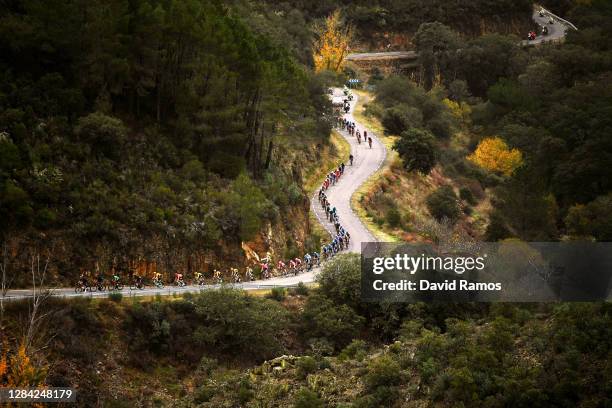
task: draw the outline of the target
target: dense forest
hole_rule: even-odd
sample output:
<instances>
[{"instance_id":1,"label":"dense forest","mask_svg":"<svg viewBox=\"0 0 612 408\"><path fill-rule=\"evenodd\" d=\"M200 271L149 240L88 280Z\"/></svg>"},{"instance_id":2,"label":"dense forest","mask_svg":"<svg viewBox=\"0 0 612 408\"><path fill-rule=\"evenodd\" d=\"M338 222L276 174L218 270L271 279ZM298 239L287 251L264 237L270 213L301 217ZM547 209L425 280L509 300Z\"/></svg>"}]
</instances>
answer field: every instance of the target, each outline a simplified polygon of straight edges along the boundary
<instances>
[{"instance_id":1,"label":"dense forest","mask_svg":"<svg viewBox=\"0 0 612 408\"><path fill-rule=\"evenodd\" d=\"M65 276L74 276L78 268L126 270L131 262L149 262L162 271L199 269L205 254L221 254L212 260L241 259L240 241L251 241L267 225L278 226L281 239L297 230L294 220L307 232L307 200L302 189L303 165L298 162L295 146L290 150L286 143L294 143L314 160L317 146L327 143L332 118L322 79L309 72L303 48L309 29L272 13L261 15L247 3L231 8L218 1L183 0L171 1L103 1L69 2L61 1L10 1L1 3L0 17L0 235L9 255L26 256L29 251L53 248L57 269ZM260 19L242 19L243 14L259 15ZM305 232L296 240L305 245ZM16 271L23 260L14 259ZM287 248L275 245L278 252Z\"/></svg>"},{"instance_id":2,"label":"dense forest","mask_svg":"<svg viewBox=\"0 0 612 408\"><path fill-rule=\"evenodd\" d=\"M532 2L524 0L514 1L461 0L452 2L441 0L428 1L422 0L386 0L364 1L332 0L316 2L299 0L289 0L284 4L302 10L307 19L313 19L328 15L337 8L344 10L348 22L356 27L360 38L365 39L377 34L392 33L415 34L421 23L436 21L446 24L463 33L474 35L497 31L508 32L515 32L518 27L530 19L532 8Z\"/></svg>"},{"instance_id":3,"label":"dense forest","mask_svg":"<svg viewBox=\"0 0 612 408\"><path fill-rule=\"evenodd\" d=\"M415 35L416 48L419 53L419 69L413 75L417 83L402 75L376 80L376 101L367 106L366 113L379 119L388 134L401 136L395 145L407 170L428 174L437 164L443 173L453 179L461 196L444 186L427 198L427 205L433 217L454 222L481 200L485 190L490 192L492 207L489 224L482 238L493 241L513 237L529 240L556 240L566 237L588 237L603 241L612 240L612 186L610 177L612 165L612 88L609 80L612 73L612 11L608 2L594 1L573 7L567 14L580 30L570 31L564 44L523 48L515 37L490 34L473 39L464 39L449 27L438 22L423 24ZM399 207L391 202L389 207Z\"/></svg>"}]
</instances>

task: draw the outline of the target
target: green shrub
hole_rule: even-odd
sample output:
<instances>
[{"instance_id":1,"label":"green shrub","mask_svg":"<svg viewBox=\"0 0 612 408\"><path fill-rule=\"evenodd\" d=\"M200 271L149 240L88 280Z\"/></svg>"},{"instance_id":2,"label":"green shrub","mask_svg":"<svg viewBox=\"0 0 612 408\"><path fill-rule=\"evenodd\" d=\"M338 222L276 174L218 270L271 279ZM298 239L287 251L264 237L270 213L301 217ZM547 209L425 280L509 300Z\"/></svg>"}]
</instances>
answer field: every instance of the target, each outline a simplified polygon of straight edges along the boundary
<instances>
[{"instance_id":1,"label":"green shrub","mask_svg":"<svg viewBox=\"0 0 612 408\"><path fill-rule=\"evenodd\" d=\"M399 105L385 110L382 117L381 122L384 127L385 134L395 135L399 135L405 131L412 127L420 127L423 119L421 112L416 108L405 105Z\"/></svg>"},{"instance_id":2,"label":"green shrub","mask_svg":"<svg viewBox=\"0 0 612 408\"><path fill-rule=\"evenodd\" d=\"M111 158L117 158L120 154L127 137L128 130L121 120L104 114L99 112L95 112L79 119L74 132L79 136L80 140L89 143L94 153Z\"/></svg>"},{"instance_id":3,"label":"green shrub","mask_svg":"<svg viewBox=\"0 0 612 408\"><path fill-rule=\"evenodd\" d=\"M209 377L212 373L217 367L218 363L216 359L204 356L200 360L198 367L196 371L198 377Z\"/></svg>"},{"instance_id":4,"label":"green shrub","mask_svg":"<svg viewBox=\"0 0 612 408\"><path fill-rule=\"evenodd\" d=\"M343 349L339 356L340 359L345 360L350 359L354 359L361 362L366 355L367 345L365 341L359 339L355 339L347 346Z\"/></svg>"},{"instance_id":5,"label":"green shrub","mask_svg":"<svg viewBox=\"0 0 612 408\"><path fill-rule=\"evenodd\" d=\"M123 294L119 292L113 292L108 295L110 300L116 303L121 303L123 298Z\"/></svg>"},{"instance_id":6,"label":"green shrub","mask_svg":"<svg viewBox=\"0 0 612 408\"><path fill-rule=\"evenodd\" d=\"M477 202L471 190L467 187L463 187L459 190L459 194L460 198L470 205L473 206L477 204Z\"/></svg>"},{"instance_id":7,"label":"green shrub","mask_svg":"<svg viewBox=\"0 0 612 408\"><path fill-rule=\"evenodd\" d=\"M243 406L253 398L255 394L253 390L250 382L248 378L243 378L240 383L237 393L237 399L241 406Z\"/></svg>"},{"instance_id":8,"label":"green shrub","mask_svg":"<svg viewBox=\"0 0 612 408\"><path fill-rule=\"evenodd\" d=\"M256 359L269 358L283 351L281 332L287 327L287 311L275 301L249 296L245 291L230 289L214 290L205 291L195 296L193 301L194 311L190 313L189 319L198 321L200 325L193 335L193 339L198 347L210 348L223 353L241 354Z\"/></svg>"},{"instance_id":9,"label":"green shrub","mask_svg":"<svg viewBox=\"0 0 612 408\"><path fill-rule=\"evenodd\" d=\"M274 300L279 302L284 300L286 296L286 289L281 287L276 287L271 289L270 293L266 294L266 298Z\"/></svg>"},{"instance_id":10,"label":"green shrub","mask_svg":"<svg viewBox=\"0 0 612 408\"><path fill-rule=\"evenodd\" d=\"M420 320L407 320L402 323L400 331L400 338L408 340L418 338L420 334L423 327L423 322Z\"/></svg>"},{"instance_id":11,"label":"green shrub","mask_svg":"<svg viewBox=\"0 0 612 408\"><path fill-rule=\"evenodd\" d=\"M382 356L371 361L368 366L368 371L364 379L366 387L369 391L372 391L379 387L400 385L401 381L401 369L398 363L394 359L389 356Z\"/></svg>"},{"instance_id":12,"label":"green shrub","mask_svg":"<svg viewBox=\"0 0 612 408\"><path fill-rule=\"evenodd\" d=\"M406 169L410 171L417 171L423 174L428 174L435 165L438 152L435 138L433 134L427 130L412 127L401 133L401 137L396 141L393 147L399 154Z\"/></svg>"},{"instance_id":13,"label":"green shrub","mask_svg":"<svg viewBox=\"0 0 612 408\"><path fill-rule=\"evenodd\" d=\"M387 211L385 218L386 216L386 221L387 223L390 227L395 228L399 226L401 221L401 216L399 212L396 208L392 208Z\"/></svg>"},{"instance_id":14,"label":"green shrub","mask_svg":"<svg viewBox=\"0 0 612 408\"><path fill-rule=\"evenodd\" d=\"M454 222L460 217L460 209L457 202L457 197L451 186L446 185L439 188L428 196L426 202L429 212L438 220L448 219L449 221Z\"/></svg>"},{"instance_id":15,"label":"green shrub","mask_svg":"<svg viewBox=\"0 0 612 408\"><path fill-rule=\"evenodd\" d=\"M358 335L360 329L364 322L363 318L355 313L355 311L346 305L337 305L327 298L320 295L310 296L302 314L302 332L305 338L325 338L331 341L335 349L343 347Z\"/></svg>"},{"instance_id":16,"label":"green shrub","mask_svg":"<svg viewBox=\"0 0 612 408\"><path fill-rule=\"evenodd\" d=\"M314 338L307 341L312 353L315 357L319 358L333 354L334 350L334 346L328 339L324 338Z\"/></svg>"},{"instance_id":17,"label":"green shrub","mask_svg":"<svg viewBox=\"0 0 612 408\"><path fill-rule=\"evenodd\" d=\"M287 189L286 193L289 199L289 201L292 205L296 205L302 203L304 199L304 197L302 191L299 186L295 183L291 183Z\"/></svg>"},{"instance_id":18,"label":"green shrub","mask_svg":"<svg viewBox=\"0 0 612 408\"><path fill-rule=\"evenodd\" d=\"M318 394L312 391L307 388L301 388L296 394L294 402L294 408L324 408L324 402L319 398Z\"/></svg>"},{"instance_id":19,"label":"green shrub","mask_svg":"<svg viewBox=\"0 0 612 408\"><path fill-rule=\"evenodd\" d=\"M308 296L309 294L309 289L303 282L299 282L297 286L291 290L294 295L303 296Z\"/></svg>"},{"instance_id":20,"label":"green shrub","mask_svg":"<svg viewBox=\"0 0 612 408\"><path fill-rule=\"evenodd\" d=\"M196 404L201 404L210 401L214 395L215 391L212 387L204 386L203 385L196 393L194 397L194 402L198 403Z\"/></svg>"},{"instance_id":21,"label":"green shrub","mask_svg":"<svg viewBox=\"0 0 612 408\"><path fill-rule=\"evenodd\" d=\"M485 236L486 241L495 242L512 236L512 234L508 228L506 222L504 218L499 211L493 211L490 216L489 224L486 229Z\"/></svg>"},{"instance_id":22,"label":"green shrub","mask_svg":"<svg viewBox=\"0 0 612 408\"><path fill-rule=\"evenodd\" d=\"M237 178L246 168L246 162L242 156L239 156L220 151L215 153L211 158L208 164L208 168L212 171L226 178L233 179Z\"/></svg>"},{"instance_id":23,"label":"green shrub","mask_svg":"<svg viewBox=\"0 0 612 408\"><path fill-rule=\"evenodd\" d=\"M351 254L343 254L333 258L331 261L327 262L320 273L318 274L316 279L319 285L319 291L327 298L338 304L346 305L356 310L359 308L361 301L361 265L359 255Z\"/></svg>"},{"instance_id":24,"label":"green shrub","mask_svg":"<svg viewBox=\"0 0 612 408\"><path fill-rule=\"evenodd\" d=\"M310 356L305 356L298 359L296 363L298 377L303 379L307 377L307 375L315 372L318 368L318 363L316 359Z\"/></svg>"}]
</instances>

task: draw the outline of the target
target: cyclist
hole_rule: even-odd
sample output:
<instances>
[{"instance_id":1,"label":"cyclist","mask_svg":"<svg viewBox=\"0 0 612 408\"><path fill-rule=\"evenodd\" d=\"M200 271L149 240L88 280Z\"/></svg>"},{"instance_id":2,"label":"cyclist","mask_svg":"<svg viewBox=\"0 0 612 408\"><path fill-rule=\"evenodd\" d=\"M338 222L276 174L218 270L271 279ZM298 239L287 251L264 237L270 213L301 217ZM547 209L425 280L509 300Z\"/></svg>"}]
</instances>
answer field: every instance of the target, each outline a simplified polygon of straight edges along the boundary
<instances>
[{"instance_id":1,"label":"cyclist","mask_svg":"<svg viewBox=\"0 0 612 408\"><path fill-rule=\"evenodd\" d=\"M261 263L260 266L262 271L262 275L264 279L268 279L270 277L269 272L269 265L266 263Z\"/></svg>"},{"instance_id":2,"label":"cyclist","mask_svg":"<svg viewBox=\"0 0 612 408\"><path fill-rule=\"evenodd\" d=\"M241 280L238 269L236 268L230 268L234 282L235 283L240 283L241 281Z\"/></svg>"},{"instance_id":3,"label":"cyclist","mask_svg":"<svg viewBox=\"0 0 612 408\"><path fill-rule=\"evenodd\" d=\"M370 136L368 139L369 148L371 149L372 147L372 139Z\"/></svg>"},{"instance_id":4,"label":"cyclist","mask_svg":"<svg viewBox=\"0 0 612 408\"><path fill-rule=\"evenodd\" d=\"M202 273L198 271L197 270L194 274L195 283L199 285L204 285L204 278Z\"/></svg>"},{"instance_id":5,"label":"cyclist","mask_svg":"<svg viewBox=\"0 0 612 408\"><path fill-rule=\"evenodd\" d=\"M247 266L246 268L245 275L245 280L247 281L251 281L254 279L253 272L252 268Z\"/></svg>"},{"instance_id":6,"label":"cyclist","mask_svg":"<svg viewBox=\"0 0 612 408\"><path fill-rule=\"evenodd\" d=\"M309 271L311 270L313 265L312 264L312 256L308 253L307 252L304 256L304 261L307 267L308 272Z\"/></svg>"},{"instance_id":7,"label":"cyclist","mask_svg":"<svg viewBox=\"0 0 612 408\"><path fill-rule=\"evenodd\" d=\"M300 257L296 257L294 261L295 261L296 266L295 273L296 275L301 271L302 267L302 261Z\"/></svg>"},{"instance_id":8,"label":"cyclist","mask_svg":"<svg viewBox=\"0 0 612 408\"><path fill-rule=\"evenodd\" d=\"M312 254L313 264L319 265L320 263L320 256L318 252L314 251Z\"/></svg>"},{"instance_id":9,"label":"cyclist","mask_svg":"<svg viewBox=\"0 0 612 408\"><path fill-rule=\"evenodd\" d=\"M104 286L105 277L103 273L99 271L96 277L96 285L99 290L103 290L102 289Z\"/></svg>"},{"instance_id":10,"label":"cyclist","mask_svg":"<svg viewBox=\"0 0 612 408\"><path fill-rule=\"evenodd\" d=\"M163 285L162 278L162 274L158 272L155 272L152 280L155 286L160 287L164 286Z\"/></svg>"},{"instance_id":11,"label":"cyclist","mask_svg":"<svg viewBox=\"0 0 612 408\"><path fill-rule=\"evenodd\" d=\"M120 284L120 278L116 272L114 272L112 277L111 280L111 281L113 288L118 289Z\"/></svg>"},{"instance_id":12,"label":"cyclist","mask_svg":"<svg viewBox=\"0 0 612 408\"><path fill-rule=\"evenodd\" d=\"M185 284L185 282L183 280L183 274L176 272L175 275L175 285L182 286L186 285Z\"/></svg>"},{"instance_id":13,"label":"cyclist","mask_svg":"<svg viewBox=\"0 0 612 408\"><path fill-rule=\"evenodd\" d=\"M133 276L134 286L139 289L145 288L144 287L143 282L143 278L139 275L136 272Z\"/></svg>"},{"instance_id":14,"label":"cyclist","mask_svg":"<svg viewBox=\"0 0 612 408\"><path fill-rule=\"evenodd\" d=\"M297 265L295 261L296 260L290 259L289 262L289 271L295 272Z\"/></svg>"},{"instance_id":15,"label":"cyclist","mask_svg":"<svg viewBox=\"0 0 612 408\"><path fill-rule=\"evenodd\" d=\"M349 156L350 165L352 166L353 164L354 157L351 153Z\"/></svg>"},{"instance_id":16,"label":"cyclist","mask_svg":"<svg viewBox=\"0 0 612 408\"><path fill-rule=\"evenodd\" d=\"M78 282L78 284L83 288L81 289L85 290L89 287L88 283L88 279L87 275L85 271L83 271L80 275Z\"/></svg>"},{"instance_id":17,"label":"cyclist","mask_svg":"<svg viewBox=\"0 0 612 408\"><path fill-rule=\"evenodd\" d=\"M213 275L213 279L218 283L220 284L223 283L223 282L220 270L214 269Z\"/></svg>"},{"instance_id":18,"label":"cyclist","mask_svg":"<svg viewBox=\"0 0 612 408\"><path fill-rule=\"evenodd\" d=\"M283 276L286 272L286 264L281 260L280 259L277 263L277 269Z\"/></svg>"}]
</instances>

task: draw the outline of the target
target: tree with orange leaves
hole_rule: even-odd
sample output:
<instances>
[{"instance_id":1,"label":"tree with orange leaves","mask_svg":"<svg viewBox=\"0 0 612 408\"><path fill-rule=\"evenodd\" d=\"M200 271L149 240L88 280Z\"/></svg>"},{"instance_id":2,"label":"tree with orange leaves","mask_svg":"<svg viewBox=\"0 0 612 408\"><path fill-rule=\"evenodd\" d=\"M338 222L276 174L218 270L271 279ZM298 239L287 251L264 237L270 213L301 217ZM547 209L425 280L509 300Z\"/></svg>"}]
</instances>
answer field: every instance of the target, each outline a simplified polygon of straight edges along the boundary
<instances>
[{"instance_id":1,"label":"tree with orange leaves","mask_svg":"<svg viewBox=\"0 0 612 408\"><path fill-rule=\"evenodd\" d=\"M468 160L485 169L494 172L499 173L505 176L511 176L514 172L523 162L521 150L515 149L510 149L508 145L499 137L490 137L482 140L478 145L475 151L467 157Z\"/></svg>"},{"instance_id":2,"label":"tree with orange leaves","mask_svg":"<svg viewBox=\"0 0 612 408\"><path fill-rule=\"evenodd\" d=\"M25 340L20 342L16 350L10 354L9 350L8 343L5 339L2 343L0 353L0 387L15 388L42 387L44 383L47 372L46 367L37 367L32 361L27 351ZM32 404L33 407L42 407L42 404ZM9 407L14 405L10 404L4 405Z\"/></svg>"},{"instance_id":3,"label":"tree with orange leaves","mask_svg":"<svg viewBox=\"0 0 612 408\"><path fill-rule=\"evenodd\" d=\"M328 70L338 72L342 67L348 54L349 46L353 33L352 26L344 24L342 20L340 10L336 10L326 18L324 25L319 30L319 37L315 44L314 61L316 71Z\"/></svg>"}]
</instances>

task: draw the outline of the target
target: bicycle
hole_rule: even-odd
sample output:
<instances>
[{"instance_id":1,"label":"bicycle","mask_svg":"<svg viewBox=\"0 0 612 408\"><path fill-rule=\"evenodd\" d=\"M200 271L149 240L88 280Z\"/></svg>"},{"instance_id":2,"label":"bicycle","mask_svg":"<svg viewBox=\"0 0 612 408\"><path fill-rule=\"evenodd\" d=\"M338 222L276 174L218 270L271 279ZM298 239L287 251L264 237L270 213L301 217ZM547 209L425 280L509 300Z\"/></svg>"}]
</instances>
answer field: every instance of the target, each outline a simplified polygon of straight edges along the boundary
<instances>
[{"instance_id":1,"label":"bicycle","mask_svg":"<svg viewBox=\"0 0 612 408\"><path fill-rule=\"evenodd\" d=\"M90 291L91 293L92 289L91 286L86 282L78 282L75 286L75 293L82 293L88 291Z\"/></svg>"},{"instance_id":2,"label":"bicycle","mask_svg":"<svg viewBox=\"0 0 612 408\"><path fill-rule=\"evenodd\" d=\"M114 281L109 285L108 290L115 291L119 291L123 290L123 285L122 283L118 281Z\"/></svg>"},{"instance_id":3,"label":"bicycle","mask_svg":"<svg viewBox=\"0 0 612 408\"><path fill-rule=\"evenodd\" d=\"M96 290L99 292L103 292L107 290L108 288L106 281L97 281L95 285L95 286L92 287L92 290Z\"/></svg>"},{"instance_id":4,"label":"bicycle","mask_svg":"<svg viewBox=\"0 0 612 408\"><path fill-rule=\"evenodd\" d=\"M143 290L145 289L145 285L143 280L141 279L139 280L135 279L130 286L130 290L134 290L138 289Z\"/></svg>"}]
</instances>

